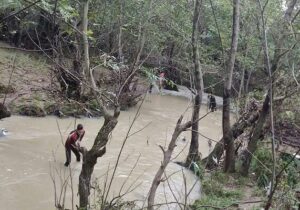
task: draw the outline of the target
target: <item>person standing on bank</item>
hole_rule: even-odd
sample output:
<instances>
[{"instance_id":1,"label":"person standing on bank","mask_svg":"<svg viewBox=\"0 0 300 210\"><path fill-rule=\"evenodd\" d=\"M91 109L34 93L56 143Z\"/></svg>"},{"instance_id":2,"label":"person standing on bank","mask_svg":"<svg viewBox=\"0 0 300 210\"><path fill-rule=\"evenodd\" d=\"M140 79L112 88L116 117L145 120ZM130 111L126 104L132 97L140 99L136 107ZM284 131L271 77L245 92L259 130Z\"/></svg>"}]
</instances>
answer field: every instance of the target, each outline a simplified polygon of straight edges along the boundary
<instances>
[{"instance_id":1,"label":"person standing on bank","mask_svg":"<svg viewBox=\"0 0 300 210\"><path fill-rule=\"evenodd\" d=\"M216 105L216 100L214 96L213 96L211 92L208 96L209 104L209 109L212 113L213 112L217 110L216 107L217 103Z\"/></svg>"},{"instance_id":2,"label":"person standing on bank","mask_svg":"<svg viewBox=\"0 0 300 210\"><path fill-rule=\"evenodd\" d=\"M80 153L79 151L80 143L85 133L85 131L82 124L78 124L76 129L71 132L70 133L67 139L65 144L66 158L65 166L68 167L71 162L71 150L72 150L76 157L76 159L79 163L80 161Z\"/></svg>"}]
</instances>

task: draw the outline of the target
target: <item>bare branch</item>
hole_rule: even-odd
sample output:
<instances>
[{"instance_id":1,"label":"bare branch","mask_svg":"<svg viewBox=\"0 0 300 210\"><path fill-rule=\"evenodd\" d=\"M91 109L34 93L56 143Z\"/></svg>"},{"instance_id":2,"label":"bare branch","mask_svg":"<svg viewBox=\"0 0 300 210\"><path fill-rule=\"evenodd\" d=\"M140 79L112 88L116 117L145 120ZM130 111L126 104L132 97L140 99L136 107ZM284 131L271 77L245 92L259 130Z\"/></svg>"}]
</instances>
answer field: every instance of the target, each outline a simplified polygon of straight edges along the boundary
<instances>
[{"instance_id":1,"label":"bare branch","mask_svg":"<svg viewBox=\"0 0 300 210\"><path fill-rule=\"evenodd\" d=\"M5 20L22 12L26 10L40 2L42 0L38 0L34 2L33 2L29 5L18 11L11 14L10 14L2 19L1 18L0 23L4 22Z\"/></svg>"},{"instance_id":2,"label":"bare branch","mask_svg":"<svg viewBox=\"0 0 300 210\"><path fill-rule=\"evenodd\" d=\"M16 54L15 54L13 59L12 68L9 79L8 84L8 86L10 86L13 73L14 73L16 60ZM4 97L2 104L4 105L5 103L8 92L9 91L6 91Z\"/></svg>"}]
</instances>

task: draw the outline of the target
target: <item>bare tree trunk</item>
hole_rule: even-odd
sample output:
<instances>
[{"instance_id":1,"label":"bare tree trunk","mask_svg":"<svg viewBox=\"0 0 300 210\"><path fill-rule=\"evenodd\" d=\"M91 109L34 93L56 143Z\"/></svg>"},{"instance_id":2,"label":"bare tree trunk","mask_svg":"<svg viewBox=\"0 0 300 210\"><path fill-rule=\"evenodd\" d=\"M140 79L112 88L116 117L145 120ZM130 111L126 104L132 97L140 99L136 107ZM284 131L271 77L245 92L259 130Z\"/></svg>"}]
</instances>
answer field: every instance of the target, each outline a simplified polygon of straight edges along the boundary
<instances>
[{"instance_id":1,"label":"bare tree trunk","mask_svg":"<svg viewBox=\"0 0 300 210\"><path fill-rule=\"evenodd\" d=\"M191 162L200 160L199 151L199 136L198 132L199 126L199 114L202 101L202 94L204 89L202 71L201 72L200 59L199 52L197 43L199 31L199 24L200 12L202 1L200 0L196 0L195 8L194 12L193 25L192 39L193 53L194 71L193 73L196 92L196 95L194 99L192 118L193 125L192 123L192 125L191 142L188 155L186 162L186 166L190 166Z\"/></svg>"},{"instance_id":2,"label":"bare tree trunk","mask_svg":"<svg viewBox=\"0 0 300 210\"><path fill-rule=\"evenodd\" d=\"M223 100L223 114L222 119L223 131L223 135L225 146L226 153L225 158L224 172L235 172L235 164L234 147L233 136L232 131L230 125L230 100L231 94L232 78L235 61L236 52L237 50L239 30L240 8L240 0L233 0L233 20L232 39L230 55L227 68L226 69L226 77L224 85Z\"/></svg>"},{"instance_id":3,"label":"bare tree trunk","mask_svg":"<svg viewBox=\"0 0 300 210\"><path fill-rule=\"evenodd\" d=\"M246 69L243 65L242 68L242 72L241 79L240 83L239 88L237 99L236 108L236 117L238 120L239 116L240 103L241 101L242 93L245 93L245 79ZM245 51L246 51L244 56L247 57L248 53L248 48L246 44Z\"/></svg>"},{"instance_id":4,"label":"bare tree trunk","mask_svg":"<svg viewBox=\"0 0 300 210\"><path fill-rule=\"evenodd\" d=\"M238 100L240 100L242 95L242 92L244 92L244 88L245 84L244 85L245 81L245 71L246 71L244 67L242 70L242 73L240 85L238 93Z\"/></svg>"},{"instance_id":5,"label":"bare tree trunk","mask_svg":"<svg viewBox=\"0 0 300 210\"><path fill-rule=\"evenodd\" d=\"M0 101L0 119L7 118L5 117L10 117L11 115L11 113L10 112L4 104L5 103L1 103Z\"/></svg>"},{"instance_id":6,"label":"bare tree trunk","mask_svg":"<svg viewBox=\"0 0 300 210\"><path fill-rule=\"evenodd\" d=\"M147 209L150 210L154 210L154 203L156 191L159 185L162 180L162 176L167 166L170 161L173 151L176 146L176 141L178 137L181 133L187 129L192 126L192 122L190 121L184 124L181 124L183 117L182 115L177 122L175 129L173 133L172 138L170 142L167 150L165 151L161 145L160 147L163 152L163 161L153 180L149 193L148 201L148 205Z\"/></svg>"},{"instance_id":7,"label":"bare tree trunk","mask_svg":"<svg viewBox=\"0 0 300 210\"><path fill-rule=\"evenodd\" d=\"M122 36L123 20L123 14L124 4L124 0L119 0L119 26L118 43L118 58L119 62L123 62L124 61L122 47Z\"/></svg>"},{"instance_id":8,"label":"bare tree trunk","mask_svg":"<svg viewBox=\"0 0 300 210\"><path fill-rule=\"evenodd\" d=\"M106 145L108 141L109 136L117 124L117 121L120 111L118 106L114 111L114 115L110 115L106 110L104 110L105 116L105 120L103 125L97 135L92 148L88 151L83 147L80 148L80 151L83 155L83 160L82 169L79 178L79 200L81 209L87 209L88 204L88 200L90 193L90 183L95 164L97 163L97 158L103 156L106 151Z\"/></svg>"},{"instance_id":9,"label":"bare tree trunk","mask_svg":"<svg viewBox=\"0 0 300 210\"><path fill-rule=\"evenodd\" d=\"M85 5L83 5L82 22L82 31L83 49L83 58L84 64L83 73L84 79L89 78L90 78L90 80L92 83L93 87L96 87L96 84L93 75L92 69L90 69L89 50L88 32L88 18L89 4L89 0L88 0L81 2ZM89 77L88 76L89 74Z\"/></svg>"},{"instance_id":10,"label":"bare tree trunk","mask_svg":"<svg viewBox=\"0 0 300 210\"><path fill-rule=\"evenodd\" d=\"M274 187L276 170L276 161L275 140L273 110L273 81L272 72L269 55L268 42L267 37L267 33L265 25L264 10L260 0L258 0L261 12L262 27L263 31L263 44L262 42L265 58L265 62L267 69L269 82L268 87L269 85L269 92L267 96L265 97L268 98L269 96L270 106L269 104L270 114L270 119L271 127L272 139L271 137L272 145L272 161L273 161L271 186L270 190L272 191ZM251 143L250 145L247 146L251 146Z\"/></svg>"}]
</instances>

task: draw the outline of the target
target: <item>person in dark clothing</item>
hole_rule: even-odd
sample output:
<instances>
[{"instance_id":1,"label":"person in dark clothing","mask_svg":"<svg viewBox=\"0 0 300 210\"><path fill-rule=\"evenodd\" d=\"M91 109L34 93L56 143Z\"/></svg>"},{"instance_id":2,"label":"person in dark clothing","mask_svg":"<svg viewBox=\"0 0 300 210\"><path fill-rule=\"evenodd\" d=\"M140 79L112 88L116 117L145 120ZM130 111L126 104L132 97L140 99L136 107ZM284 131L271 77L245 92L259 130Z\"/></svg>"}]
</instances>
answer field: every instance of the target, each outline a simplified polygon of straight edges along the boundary
<instances>
[{"instance_id":1,"label":"person in dark clothing","mask_svg":"<svg viewBox=\"0 0 300 210\"><path fill-rule=\"evenodd\" d=\"M211 110L211 112L217 111L216 110L216 100L214 96L210 93L208 96L209 104L209 110Z\"/></svg>"},{"instance_id":2,"label":"person in dark clothing","mask_svg":"<svg viewBox=\"0 0 300 210\"><path fill-rule=\"evenodd\" d=\"M149 87L149 93L152 93L153 84L151 83Z\"/></svg>"},{"instance_id":3,"label":"person in dark clothing","mask_svg":"<svg viewBox=\"0 0 300 210\"><path fill-rule=\"evenodd\" d=\"M70 164L71 160L71 150L74 153L78 162L80 161L80 155L79 151L80 143L85 133L85 131L82 124L78 124L76 129L71 132L70 133L66 141L65 145L66 157L66 161L64 165L67 167Z\"/></svg>"}]
</instances>

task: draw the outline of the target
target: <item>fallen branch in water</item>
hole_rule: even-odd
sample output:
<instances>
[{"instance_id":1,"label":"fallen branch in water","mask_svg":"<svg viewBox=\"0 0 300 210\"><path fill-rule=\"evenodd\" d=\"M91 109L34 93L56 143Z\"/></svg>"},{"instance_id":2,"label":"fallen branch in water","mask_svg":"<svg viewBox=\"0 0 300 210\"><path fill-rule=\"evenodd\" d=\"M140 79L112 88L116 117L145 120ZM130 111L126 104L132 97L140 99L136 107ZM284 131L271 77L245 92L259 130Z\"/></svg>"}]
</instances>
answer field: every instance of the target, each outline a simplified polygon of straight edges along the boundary
<instances>
[{"instance_id":1,"label":"fallen branch in water","mask_svg":"<svg viewBox=\"0 0 300 210\"><path fill-rule=\"evenodd\" d=\"M170 161L173 151L176 146L176 141L178 137L182 132L187 130L188 128L192 126L192 122L190 120L186 123L182 124L183 116L180 116L179 120L178 120L174 131L170 142L167 150L164 150L163 146L159 146L163 153L163 161L154 178L149 192L148 201L148 205L147 209L149 210L153 210L156 191L159 185L162 180L162 175L163 175L166 168Z\"/></svg>"}]
</instances>

